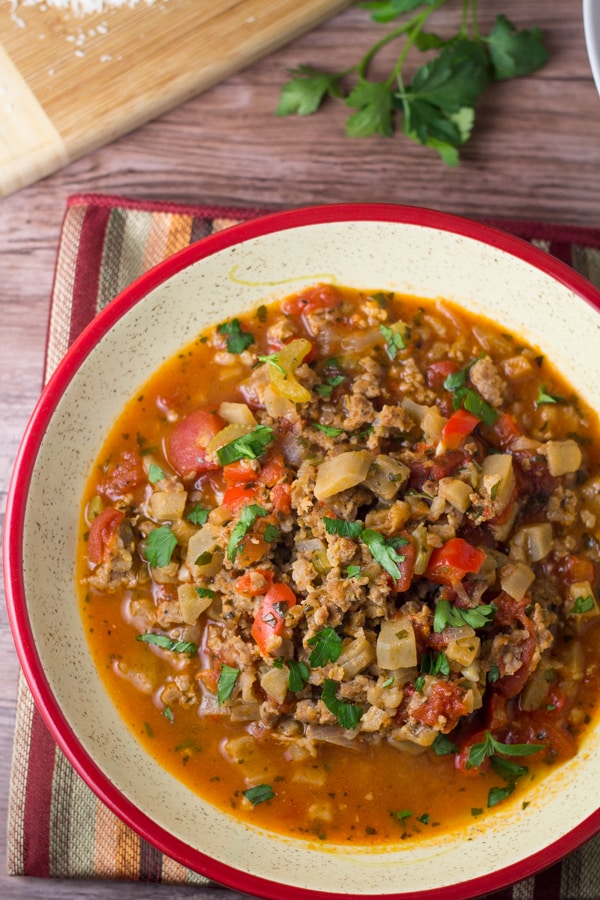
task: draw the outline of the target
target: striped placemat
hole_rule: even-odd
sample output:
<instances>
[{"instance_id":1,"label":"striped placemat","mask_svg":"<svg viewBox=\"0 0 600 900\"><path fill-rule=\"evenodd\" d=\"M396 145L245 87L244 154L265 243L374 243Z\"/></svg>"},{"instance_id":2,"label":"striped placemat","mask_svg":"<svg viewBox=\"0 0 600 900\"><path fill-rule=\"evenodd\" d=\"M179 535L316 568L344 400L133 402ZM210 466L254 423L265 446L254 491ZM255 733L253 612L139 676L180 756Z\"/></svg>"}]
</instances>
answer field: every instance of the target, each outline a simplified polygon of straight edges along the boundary
<instances>
[{"instance_id":1,"label":"striped placemat","mask_svg":"<svg viewBox=\"0 0 600 900\"><path fill-rule=\"evenodd\" d=\"M125 879L135 881L204 886L202 897L213 896L208 880L167 857L131 830L97 799L57 747L38 712L24 678L20 678L8 813L7 867L10 875L49 878ZM185 246L237 222L263 214L268 210L204 207L137 201L105 195L80 195L69 199L63 223L50 310L45 375L47 380L69 346L97 312L142 273ZM558 863L532 877L486 897L498 900L600 900L600 835ZM568 263L600 287L600 230L540 223L505 221L486 222L527 239ZM218 888L220 900L226 900L227 893Z\"/></svg>"}]
</instances>

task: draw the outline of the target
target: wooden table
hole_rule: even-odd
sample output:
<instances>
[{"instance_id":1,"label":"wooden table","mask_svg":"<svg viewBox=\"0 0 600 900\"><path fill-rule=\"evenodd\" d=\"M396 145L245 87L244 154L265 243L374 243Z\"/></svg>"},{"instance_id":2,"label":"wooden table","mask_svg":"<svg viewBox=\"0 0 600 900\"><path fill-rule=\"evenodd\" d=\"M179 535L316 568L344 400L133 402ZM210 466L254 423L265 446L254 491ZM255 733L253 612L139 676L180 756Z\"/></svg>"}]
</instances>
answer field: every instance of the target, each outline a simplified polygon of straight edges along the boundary
<instances>
[{"instance_id":1,"label":"wooden table","mask_svg":"<svg viewBox=\"0 0 600 900\"><path fill-rule=\"evenodd\" d=\"M382 33L362 9L350 9L275 54L134 133L78 161L43 181L0 201L0 505L3 510L10 470L25 424L40 391L48 308L60 226L67 196L82 192L118 193L140 198L281 208L336 201L386 201L426 206L474 217L524 218L600 227L600 100L594 86L585 49L580 0L501 0L479 6L485 27L502 11L519 27L537 25L544 31L551 56L549 64L532 77L493 85L480 105L474 137L457 169L447 169L435 154L402 137L348 140L342 132L346 111L334 102L315 117L279 119L273 113L287 69L306 62L342 70ZM242 895L217 889L160 888L155 885L89 882L53 882L8 878L4 868L6 813L18 667L3 607L0 624L0 842L3 858L0 868L1 898L113 898L181 897L239 899ZM441 13L441 29L455 22L459 2Z\"/></svg>"}]
</instances>

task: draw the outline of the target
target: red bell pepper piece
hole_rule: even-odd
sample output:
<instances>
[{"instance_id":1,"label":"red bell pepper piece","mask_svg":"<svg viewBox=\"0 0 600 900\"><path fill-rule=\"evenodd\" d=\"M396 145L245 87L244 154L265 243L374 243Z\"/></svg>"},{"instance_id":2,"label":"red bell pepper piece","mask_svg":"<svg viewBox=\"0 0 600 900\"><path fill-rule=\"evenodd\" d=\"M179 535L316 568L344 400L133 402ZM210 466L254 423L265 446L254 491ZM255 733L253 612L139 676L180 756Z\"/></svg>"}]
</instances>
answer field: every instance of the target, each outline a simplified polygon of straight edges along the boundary
<instances>
[{"instance_id":1,"label":"red bell pepper piece","mask_svg":"<svg viewBox=\"0 0 600 900\"><path fill-rule=\"evenodd\" d=\"M467 573L477 574L486 556L485 552L461 538L452 538L441 547L434 549L431 555L425 575L429 580L440 584L451 585L463 579Z\"/></svg>"}]
</instances>

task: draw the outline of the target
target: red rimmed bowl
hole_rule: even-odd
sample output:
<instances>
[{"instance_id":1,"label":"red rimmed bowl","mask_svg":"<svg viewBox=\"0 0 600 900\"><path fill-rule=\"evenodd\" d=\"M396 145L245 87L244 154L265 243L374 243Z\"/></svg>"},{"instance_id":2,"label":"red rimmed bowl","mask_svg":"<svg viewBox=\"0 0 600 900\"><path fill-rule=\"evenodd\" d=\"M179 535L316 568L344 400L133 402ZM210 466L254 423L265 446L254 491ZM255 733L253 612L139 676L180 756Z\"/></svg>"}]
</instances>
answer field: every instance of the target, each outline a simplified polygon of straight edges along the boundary
<instances>
[{"instance_id":1,"label":"red rimmed bowl","mask_svg":"<svg viewBox=\"0 0 600 900\"><path fill-rule=\"evenodd\" d=\"M68 352L36 406L20 449L9 494L4 539L6 592L10 621L21 665L47 725L72 764L97 795L130 826L174 859L232 888L269 898L429 898L466 898L501 888L547 866L582 843L600 828L595 785L600 784L600 721L589 731L579 754L549 775L529 793L527 816L511 805L457 833L384 848L329 846L278 836L244 824L205 802L164 770L146 753L117 713L94 667L78 609L75 566L79 510L85 484L104 439L124 405L155 370L202 329L255 306L288 295L316 281L329 280L351 286L396 291L424 297L444 297L496 321L548 354L587 403L600 410L600 292L568 267L518 239L467 220L430 211L386 205L347 205L307 209L272 215L228 229L186 249L143 276L104 309Z\"/></svg>"}]
</instances>

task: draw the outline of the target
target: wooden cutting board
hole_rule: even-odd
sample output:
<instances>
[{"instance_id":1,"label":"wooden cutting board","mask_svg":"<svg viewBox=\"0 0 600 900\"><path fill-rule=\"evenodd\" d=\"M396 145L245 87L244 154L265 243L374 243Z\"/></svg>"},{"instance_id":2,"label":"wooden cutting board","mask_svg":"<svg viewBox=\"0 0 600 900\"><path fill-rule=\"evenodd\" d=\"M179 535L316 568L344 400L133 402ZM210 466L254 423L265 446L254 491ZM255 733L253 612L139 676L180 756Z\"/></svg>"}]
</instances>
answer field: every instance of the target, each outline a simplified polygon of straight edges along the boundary
<instances>
[{"instance_id":1,"label":"wooden cutting board","mask_svg":"<svg viewBox=\"0 0 600 900\"><path fill-rule=\"evenodd\" d=\"M348 5L348 0L157 0L149 5L143 0L134 6L106 8L102 13L75 16L68 5L65 9L0 0L0 197L33 182L77 158L143 124L272 51Z\"/></svg>"}]
</instances>

